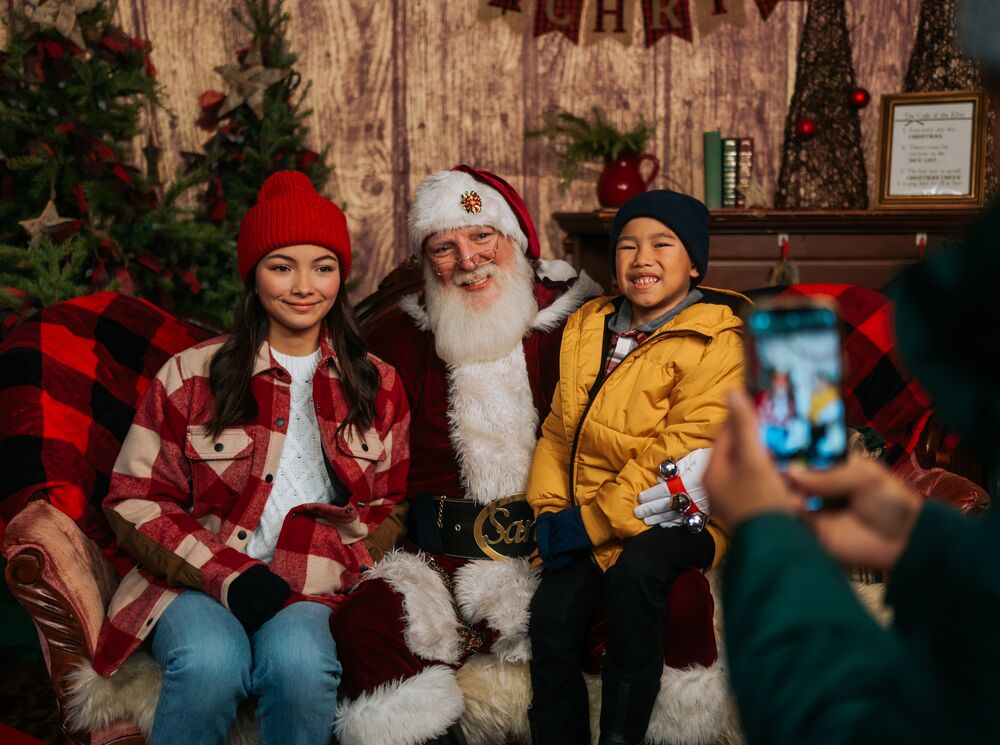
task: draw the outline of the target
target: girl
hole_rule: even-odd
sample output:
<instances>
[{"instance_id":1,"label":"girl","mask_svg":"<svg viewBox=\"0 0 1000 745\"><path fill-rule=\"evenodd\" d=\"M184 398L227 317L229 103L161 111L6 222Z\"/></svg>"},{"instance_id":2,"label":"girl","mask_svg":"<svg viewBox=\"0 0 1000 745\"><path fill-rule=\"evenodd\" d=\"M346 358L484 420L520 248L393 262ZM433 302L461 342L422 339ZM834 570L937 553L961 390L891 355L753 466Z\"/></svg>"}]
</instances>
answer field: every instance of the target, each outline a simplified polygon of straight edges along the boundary
<instances>
[{"instance_id":1,"label":"girl","mask_svg":"<svg viewBox=\"0 0 1000 745\"><path fill-rule=\"evenodd\" d=\"M350 244L343 212L316 193L305 175L288 171L269 177L240 225L237 269L246 286L233 334L200 344L175 356L160 370L140 405L118 459L103 507L122 547L139 562L115 591L98 644L94 668L109 675L145 640L163 670L163 680L149 743L224 743L241 699L254 694L261 743L328 743L331 739L341 669L328 625L332 607L395 539L389 514L405 493L408 462L408 403L394 369L365 352L342 287L350 267Z\"/></svg>"}]
</instances>

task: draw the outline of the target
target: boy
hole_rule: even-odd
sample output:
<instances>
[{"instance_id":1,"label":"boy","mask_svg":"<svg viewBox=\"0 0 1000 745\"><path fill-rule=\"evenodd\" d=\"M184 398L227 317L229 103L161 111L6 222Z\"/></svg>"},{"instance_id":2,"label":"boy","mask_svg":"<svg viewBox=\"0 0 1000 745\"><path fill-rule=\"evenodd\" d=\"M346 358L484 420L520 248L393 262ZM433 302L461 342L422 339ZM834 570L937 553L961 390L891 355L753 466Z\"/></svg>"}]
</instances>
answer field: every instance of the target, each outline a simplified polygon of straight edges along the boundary
<instances>
[{"instance_id":1,"label":"boy","mask_svg":"<svg viewBox=\"0 0 1000 745\"><path fill-rule=\"evenodd\" d=\"M603 677L600 743L641 743L658 692L663 664L662 643L668 591L676 578L689 569L713 567L725 550L725 535L710 521L707 531L681 524L676 513L663 514L662 529L651 529L648 510L638 504L638 495L656 484L661 464L709 446L726 413L725 393L743 384L742 324L731 308L746 301L736 294L697 288L708 267L708 209L688 195L665 190L644 193L629 200L617 213L610 235L611 260L623 295L591 300L569 319L562 339L559 383L535 453L527 494L537 517L537 544L545 572L532 602L529 632L532 645L531 673L533 696L529 717L534 745L590 742L586 690L578 668L596 606L603 601L609 626Z\"/></svg>"}]
</instances>

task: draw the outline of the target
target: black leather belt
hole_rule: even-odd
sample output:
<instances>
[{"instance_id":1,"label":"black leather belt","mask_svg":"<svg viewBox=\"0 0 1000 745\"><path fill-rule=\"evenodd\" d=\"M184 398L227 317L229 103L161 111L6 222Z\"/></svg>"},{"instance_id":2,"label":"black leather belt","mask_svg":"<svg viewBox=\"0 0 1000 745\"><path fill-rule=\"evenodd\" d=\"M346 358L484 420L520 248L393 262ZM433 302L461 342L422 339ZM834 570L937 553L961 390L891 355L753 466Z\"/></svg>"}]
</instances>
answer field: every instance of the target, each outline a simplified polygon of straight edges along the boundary
<instances>
[{"instance_id":1,"label":"black leather belt","mask_svg":"<svg viewBox=\"0 0 1000 745\"><path fill-rule=\"evenodd\" d=\"M423 550L461 558L480 559L527 558L535 549L535 518L531 508L523 494L509 496L484 506L467 499L456 499L428 494L420 494L413 497L409 526L411 537Z\"/></svg>"}]
</instances>

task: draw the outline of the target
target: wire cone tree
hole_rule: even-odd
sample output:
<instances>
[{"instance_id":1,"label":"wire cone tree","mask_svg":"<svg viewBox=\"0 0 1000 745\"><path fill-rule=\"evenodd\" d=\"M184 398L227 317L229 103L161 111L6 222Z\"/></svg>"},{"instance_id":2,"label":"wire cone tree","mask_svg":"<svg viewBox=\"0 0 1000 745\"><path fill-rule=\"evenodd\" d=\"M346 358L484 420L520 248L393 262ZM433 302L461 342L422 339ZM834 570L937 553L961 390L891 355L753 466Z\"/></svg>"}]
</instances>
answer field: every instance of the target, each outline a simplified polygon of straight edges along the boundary
<instances>
[{"instance_id":1,"label":"wire cone tree","mask_svg":"<svg viewBox=\"0 0 1000 745\"><path fill-rule=\"evenodd\" d=\"M810 0L798 55L795 90L786 121L782 162L774 205L779 209L813 208L864 209L868 206L867 178L861 142L860 117L850 101L850 92L857 86L846 19L845 0ZM797 125L806 120L816 123L815 135L807 138L797 131Z\"/></svg>"},{"instance_id":2,"label":"wire cone tree","mask_svg":"<svg viewBox=\"0 0 1000 745\"><path fill-rule=\"evenodd\" d=\"M977 90L982 88L982 74L975 62L965 55L959 47L956 31L956 12L957 0L922 0L917 33L905 80L905 91L918 92L959 90ZM993 159L993 129L996 114L990 101L989 122L987 129L987 197L998 194L999 181Z\"/></svg>"}]
</instances>

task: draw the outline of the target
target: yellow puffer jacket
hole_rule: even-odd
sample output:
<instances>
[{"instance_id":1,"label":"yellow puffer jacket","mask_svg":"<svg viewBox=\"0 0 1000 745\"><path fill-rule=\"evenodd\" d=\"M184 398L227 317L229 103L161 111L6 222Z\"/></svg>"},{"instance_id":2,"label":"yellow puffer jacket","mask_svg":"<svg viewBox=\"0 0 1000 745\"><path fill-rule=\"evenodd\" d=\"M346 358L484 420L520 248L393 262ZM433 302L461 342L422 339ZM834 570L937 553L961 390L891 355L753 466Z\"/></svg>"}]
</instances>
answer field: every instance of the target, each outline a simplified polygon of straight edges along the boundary
<instances>
[{"instance_id":1,"label":"yellow puffer jacket","mask_svg":"<svg viewBox=\"0 0 1000 745\"><path fill-rule=\"evenodd\" d=\"M601 297L587 303L569 318L563 334L560 359L560 380L534 456L526 495L536 515L578 506L598 564L605 571L616 562L625 541L650 528L633 515L638 494L655 483L660 462L668 458L676 461L693 450L711 445L717 429L726 417L725 393L743 385L742 321L720 299L750 302L737 293L702 288L706 298L681 312L638 346L603 382L590 400L606 345L605 332L607 317L616 310L615 297ZM716 542L714 567L725 553L728 543L727 535L713 519L708 526Z\"/></svg>"}]
</instances>

